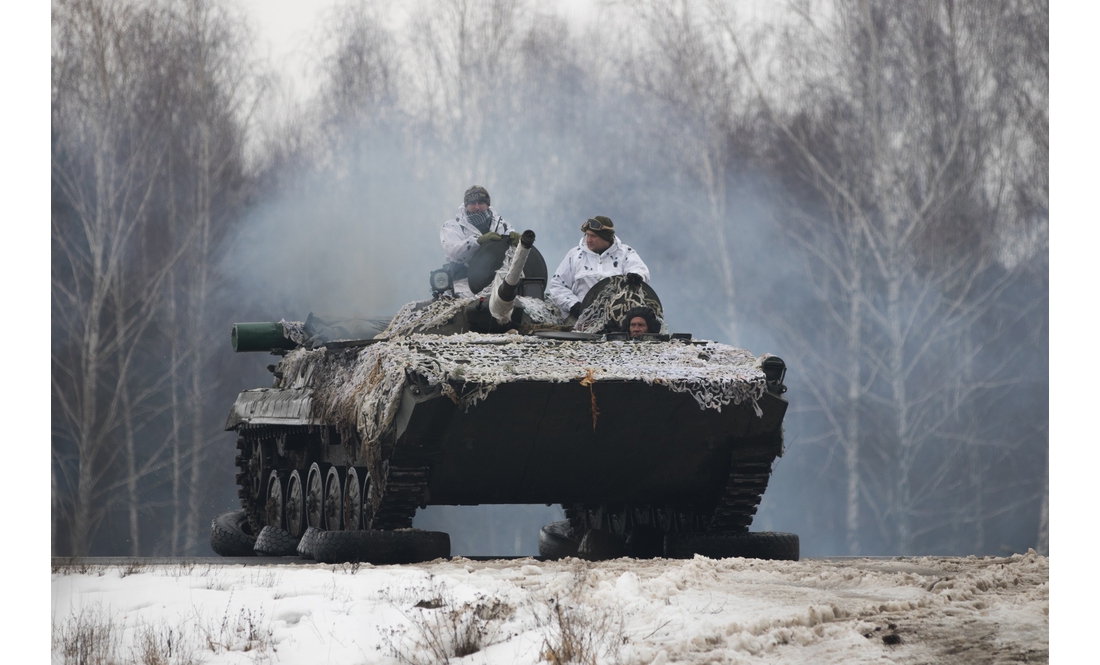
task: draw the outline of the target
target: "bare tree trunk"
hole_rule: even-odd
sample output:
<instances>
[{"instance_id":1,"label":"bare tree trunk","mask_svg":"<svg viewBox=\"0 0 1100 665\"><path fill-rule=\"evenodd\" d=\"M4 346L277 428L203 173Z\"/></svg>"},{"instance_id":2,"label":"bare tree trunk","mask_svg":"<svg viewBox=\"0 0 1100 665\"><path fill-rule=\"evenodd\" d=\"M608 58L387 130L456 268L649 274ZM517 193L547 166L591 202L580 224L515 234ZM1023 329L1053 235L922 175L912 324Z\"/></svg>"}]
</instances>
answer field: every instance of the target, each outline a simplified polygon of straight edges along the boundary
<instances>
[{"instance_id":1,"label":"bare tree trunk","mask_svg":"<svg viewBox=\"0 0 1100 665\"><path fill-rule=\"evenodd\" d=\"M727 174L724 165L724 156L720 153L712 155L709 149L703 149L702 154L702 178L708 194L710 220L707 226L710 232L699 239L703 245L708 245L717 259L719 277L721 281L724 310L724 318L720 323L728 341L733 345L739 342L739 331L737 305L737 283L731 258L732 251L727 239L729 221L726 217L727 202L726 189Z\"/></svg>"},{"instance_id":2,"label":"bare tree trunk","mask_svg":"<svg viewBox=\"0 0 1100 665\"><path fill-rule=\"evenodd\" d=\"M862 378L862 327L863 323L862 300L859 293L862 282L861 272L857 264L849 295L847 349L848 356L846 414L843 446L845 450L846 490L846 538L849 555L860 554L860 497L861 485L860 442L861 431L860 410L863 397Z\"/></svg>"},{"instance_id":3,"label":"bare tree trunk","mask_svg":"<svg viewBox=\"0 0 1100 665\"><path fill-rule=\"evenodd\" d=\"M118 389L121 406L122 434L124 442L126 473L125 483L126 487L127 510L131 556L138 557L140 550L140 541L138 517L139 500L137 484L138 476L134 434L134 422L128 382L120 377L127 377L126 357L124 353L118 353L117 358L119 378ZM125 349L127 344L124 334L126 323L124 315L126 304L122 280L116 280L114 287L116 343L119 349Z\"/></svg>"},{"instance_id":4,"label":"bare tree trunk","mask_svg":"<svg viewBox=\"0 0 1100 665\"><path fill-rule=\"evenodd\" d=\"M180 535L182 527L182 512L183 504L181 495L183 467L180 433L181 429L182 409L180 402L180 381L174 379L169 383L171 426L169 441L171 449L171 480L172 514L170 538L170 554L177 557L180 553ZM182 368L180 344L182 326L179 320L177 301L176 269L168 275L167 317L170 351L171 368ZM167 173L168 195L167 226L170 237L176 238L178 233L177 209L173 163L170 154Z\"/></svg>"},{"instance_id":5,"label":"bare tree trunk","mask_svg":"<svg viewBox=\"0 0 1100 665\"><path fill-rule=\"evenodd\" d=\"M70 545L73 556L87 556L95 517L92 505L95 497L97 467L102 439L97 431L98 399L101 365L101 322L112 276L108 275L103 256L105 239L99 236L108 226L102 202L107 196L107 191L104 158L101 151L95 159L96 197L95 217L88 241L91 258L91 294L85 314L81 353L83 362L80 374L81 383L80 418L77 431L78 468L76 497L70 529ZM101 141L108 143L104 136Z\"/></svg>"},{"instance_id":6,"label":"bare tree trunk","mask_svg":"<svg viewBox=\"0 0 1100 665\"><path fill-rule=\"evenodd\" d=\"M161 15L156 7L103 0L82 2L59 0L54 10L53 127L52 182L56 198L69 208L52 222L56 269L53 289L56 306L55 330L60 330L66 355L54 358L53 385L60 422L58 428L75 449L74 459L62 462L75 465L75 487L71 498L70 546L74 555L86 555L113 493L124 487L132 536L136 536L137 483L140 477L135 410L147 395L133 390L133 352L158 308L156 300L164 269L128 261L146 217L162 155L157 138L163 107L163 88L144 66L151 63L149 44L156 43ZM114 462L119 454L125 459L121 468Z\"/></svg>"},{"instance_id":7,"label":"bare tree trunk","mask_svg":"<svg viewBox=\"0 0 1100 665\"><path fill-rule=\"evenodd\" d=\"M190 324L195 332L192 337L192 362L190 398L191 440L189 455L190 472L189 483L189 499L185 525L185 550L189 553L194 552L199 536L199 522L203 461L205 456L206 424L204 420L203 402L205 385L205 367L207 354L204 343L206 327L207 285L211 220L210 175L212 170L209 126L204 123L200 127L200 159L198 164L196 200L197 226L198 237L196 241L194 282L191 291L192 299L189 308L192 314Z\"/></svg>"},{"instance_id":8,"label":"bare tree trunk","mask_svg":"<svg viewBox=\"0 0 1100 665\"><path fill-rule=\"evenodd\" d=\"M911 478L916 456L916 446L910 435L907 387L904 368L904 348L900 303L900 279L894 278L887 285L887 309L889 349L888 356L888 375L892 393L892 408L894 415L894 438L899 451L896 467L897 481L892 512L897 525L897 546L900 554L907 555L912 552L913 542L912 523L912 499Z\"/></svg>"},{"instance_id":9,"label":"bare tree trunk","mask_svg":"<svg viewBox=\"0 0 1100 665\"><path fill-rule=\"evenodd\" d=\"M1049 555L1050 546L1049 543L1049 466L1045 472L1045 477L1043 483L1038 530L1035 549L1037 553L1044 555Z\"/></svg>"}]
</instances>

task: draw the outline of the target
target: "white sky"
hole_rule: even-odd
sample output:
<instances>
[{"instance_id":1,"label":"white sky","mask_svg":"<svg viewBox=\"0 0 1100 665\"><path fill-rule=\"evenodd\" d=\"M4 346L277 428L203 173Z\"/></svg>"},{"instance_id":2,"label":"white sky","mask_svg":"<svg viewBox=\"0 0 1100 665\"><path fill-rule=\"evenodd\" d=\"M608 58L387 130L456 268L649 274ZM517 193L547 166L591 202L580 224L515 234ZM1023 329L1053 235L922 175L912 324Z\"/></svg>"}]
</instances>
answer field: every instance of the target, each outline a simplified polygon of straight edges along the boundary
<instances>
[{"instance_id":1,"label":"white sky","mask_svg":"<svg viewBox=\"0 0 1100 665\"><path fill-rule=\"evenodd\" d=\"M1033 661L1045 661L1049 637L1048 559L1030 554L997 559L917 558L906 560L763 561L750 559L636 560L539 562L533 559L481 562L459 559L409 566L362 566L355 572L347 565L150 567L133 572L119 566L51 576L51 620L58 635L78 617L114 624L124 657L149 631L165 640L171 629L178 649L210 665L257 663L303 664L350 663L396 665L391 643L412 662L442 662L425 652L430 640L416 627L452 630L451 615L470 622L478 605L485 608L478 623L485 636L484 648L456 662L483 665L533 664L543 662L544 644L556 642L549 610L555 600L578 618L573 624L580 636L620 650L601 654L597 662L654 665L669 663L847 664L941 662L947 652L952 662L1017 662L1027 652ZM901 644L890 646L882 637L897 634ZM443 602L441 608L416 607L434 600Z\"/></svg>"}]
</instances>

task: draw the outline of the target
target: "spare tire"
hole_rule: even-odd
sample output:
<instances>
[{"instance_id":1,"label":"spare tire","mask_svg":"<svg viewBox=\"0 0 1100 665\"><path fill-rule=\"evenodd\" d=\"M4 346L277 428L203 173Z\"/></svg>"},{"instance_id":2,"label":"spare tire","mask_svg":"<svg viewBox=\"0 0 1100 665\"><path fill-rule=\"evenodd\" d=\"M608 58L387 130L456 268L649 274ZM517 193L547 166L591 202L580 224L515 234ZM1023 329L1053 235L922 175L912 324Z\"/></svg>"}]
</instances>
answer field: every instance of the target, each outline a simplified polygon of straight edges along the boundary
<instances>
[{"instance_id":1,"label":"spare tire","mask_svg":"<svg viewBox=\"0 0 1100 665\"><path fill-rule=\"evenodd\" d=\"M624 545L624 556L641 559L650 559L664 556L664 535L659 528L651 525L637 524L627 534Z\"/></svg>"},{"instance_id":2,"label":"spare tire","mask_svg":"<svg viewBox=\"0 0 1100 665\"><path fill-rule=\"evenodd\" d=\"M579 544L569 520L561 520L545 525L539 530L538 547L539 556L547 560L556 560L571 557L577 557Z\"/></svg>"},{"instance_id":3,"label":"spare tire","mask_svg":"<svg viewBox=\"0 0 1100 665\"><path fill-rule=\"evenodd\" d=\"M296 554L297 539L293 538L287 530L268 525L263 528L255 541L254 550L256 554L263 556L292 556Z\"/></svg>"},{"instance_id":4,"label":"spare tire","mask_svg":"<svg viewBox=\"0 0 1100 665\"><path fill-rule=\"evenodd\" d=\"M619 558L625 555L624 545L625 538L602 529L589 529L585 533L578 546L577 557L592 561L598 561Z\"/></svg>"},{"instance_id":5,"label":"spare tire","mask_svg":"<svg viewBox=\"0 0 1100 665\"><path fill-rule=\"evenodd\" d=\"M210 541L211 547L216 554L227 557L254 556L254 547L256 540L252 535L246 512L241 510L227 512L212 519Z\"/></svg>"},{"instance_id":6,"label":"spare tire","mask_svg":"<svg viewBox=\"0 0 1100 665\"><path fill-rule=\"evenodd\" d=\"M365 562L375 564L390 564L413 563L450 557L449 535L445 533L415 529L390 530L321 531L317 533L313 546L312 555L316 561L324 563Z\"/></svg>"},{"instance_id":7,"label":"spare tire","mask_svg":"<svg viewBox=\"0 0 1100 665\"><path fill-rule=\"evenodd\" d=\"M307 528L299 542L296 550L300 557L306 559L313 559L313 550L316 540L316 536L323 531L316 527L311 526Z\"/></svg>"},{"instance_id":8,"label":"spare tire","mask_svg":"<svg viewBox=\"0 0 1100 665\"><path fill-rule=\"evenodd\" d=\"M664 542L665 556L669 558L689 559L697 554L710 558L725 558L738 557L777 560L799 560L799 539L796 534L776 532L713 532L709 533L670 533L665 536Z\"/></svg>"}]
</instances>

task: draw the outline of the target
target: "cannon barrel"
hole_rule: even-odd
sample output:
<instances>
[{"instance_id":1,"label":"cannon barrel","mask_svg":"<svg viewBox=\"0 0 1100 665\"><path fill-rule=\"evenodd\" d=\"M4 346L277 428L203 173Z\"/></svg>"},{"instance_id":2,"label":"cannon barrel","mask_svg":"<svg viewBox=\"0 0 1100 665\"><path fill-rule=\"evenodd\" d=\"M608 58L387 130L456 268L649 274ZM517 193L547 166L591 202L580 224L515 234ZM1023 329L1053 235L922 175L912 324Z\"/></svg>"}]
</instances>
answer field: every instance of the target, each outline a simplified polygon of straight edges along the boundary
<instances>
[{"instance_id":1,"label":"cannon barrel","mask_svg":"<svg viewBox=\"0 0 1100 665\"><path fill-rule=\"evenodd\" d=\"M532 230L525 230L521 236L520 243L516 250L507 274L490 296L490 312L499 322L504 323L510 320L518 285L529 253L534 244L535 234Z\"/></svg>"},{"instance_id":2,"label":"cannon barrel","mask_svg":"<svg viewBox=\"0 0 1100 665\"><path fill-rule=\"evenodd\" d=\"M253 322L251 323L236 323L232 325L231 339L232 347L235 352L266 352L275 349L284 349L288 350L296 348L297 344L285 336L283 324L276 322Z\"/></svg>"}]
</instances>

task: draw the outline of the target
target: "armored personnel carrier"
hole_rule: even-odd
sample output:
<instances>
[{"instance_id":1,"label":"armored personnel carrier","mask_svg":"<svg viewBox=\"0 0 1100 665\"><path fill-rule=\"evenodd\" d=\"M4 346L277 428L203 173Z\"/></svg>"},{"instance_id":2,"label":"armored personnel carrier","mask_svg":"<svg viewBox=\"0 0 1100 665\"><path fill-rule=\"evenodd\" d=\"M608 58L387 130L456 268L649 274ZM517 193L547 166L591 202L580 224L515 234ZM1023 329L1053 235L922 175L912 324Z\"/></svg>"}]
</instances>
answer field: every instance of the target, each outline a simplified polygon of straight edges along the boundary
<instances>
[{"instance_id":1,"label":"armored personnel carrier","mask_svg":"<svg viewBox=\"0 0 1100 665\"><path fill-rule=\"evenodd\" d=\"M470 283L482 292L471 298L454 298L445 270L431 274L433 298L408 304L391 319L372 327L310 317L306 321L234 325L233 349L275 353L272 385L241 392L224 427L237 433L237 477L242 512L237 515L240 542L270 526L295 544L307 531L331 545L319 560L357 558L372 561L372 549L387 539L418 538L411 525L417 509L428 505L562 504L568 520L543 527L539 552L550 559L565 556L751 556L798 559L797 535L748 532L775 459L783 453L782 424L786 408L783 360L668 331L659 297L648 284L631 285L625 277L608 277L589 292L579 319L567 318L543 296L547 274L530 231L514 250L505 240L483 248L470 266ZM621 327L622 314L639 304L653 309L662 331L631 338ZM211 533L215 552L245 554L229 534L225 515ZM439 549L410 547L384 562L447 555Z\"/></svg>"}]
</instances>

